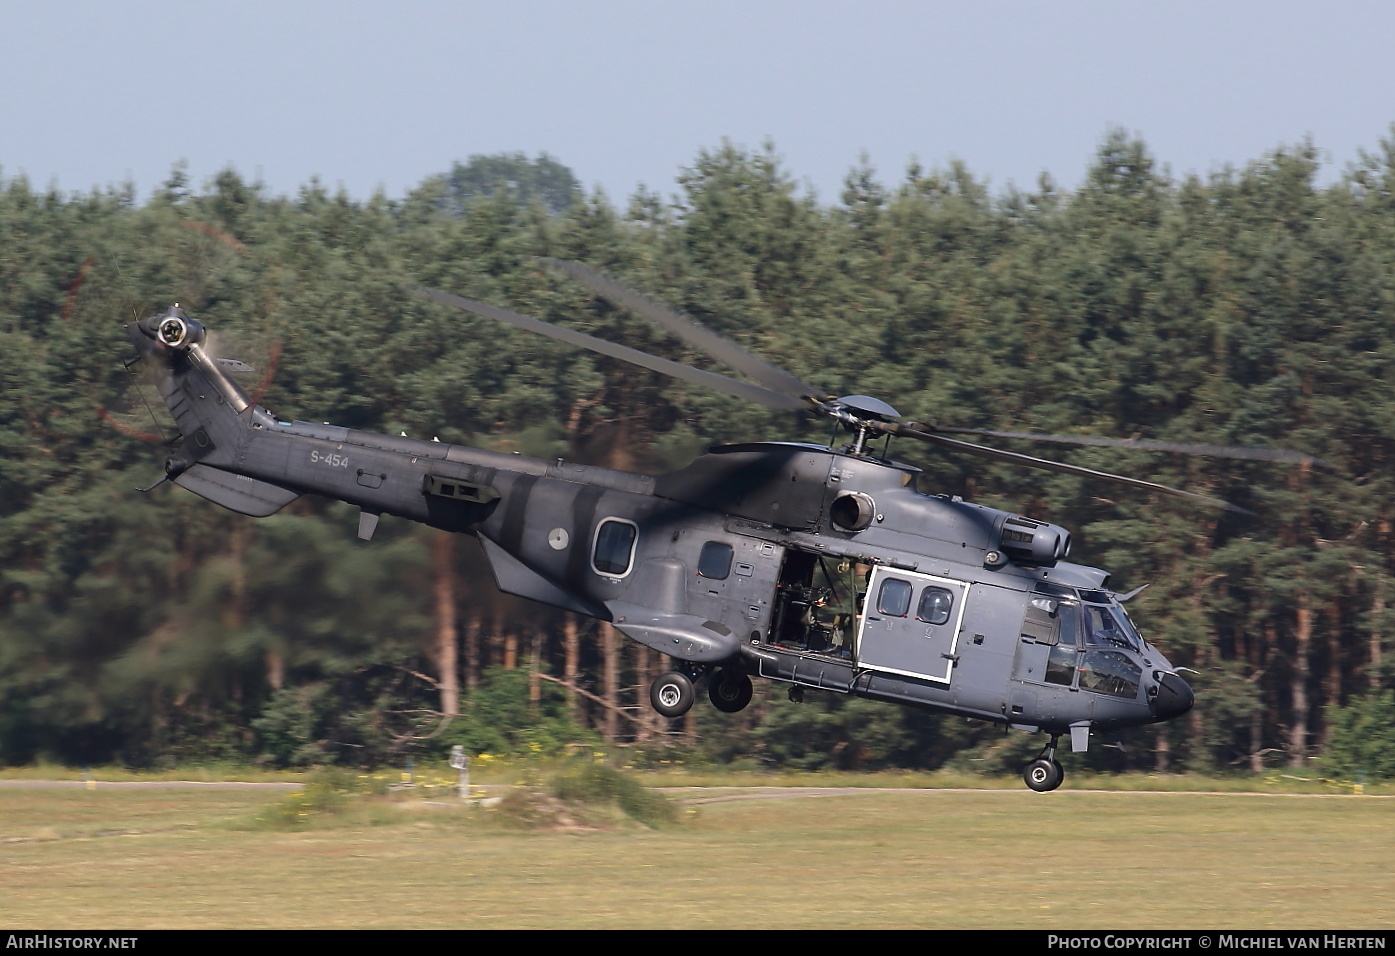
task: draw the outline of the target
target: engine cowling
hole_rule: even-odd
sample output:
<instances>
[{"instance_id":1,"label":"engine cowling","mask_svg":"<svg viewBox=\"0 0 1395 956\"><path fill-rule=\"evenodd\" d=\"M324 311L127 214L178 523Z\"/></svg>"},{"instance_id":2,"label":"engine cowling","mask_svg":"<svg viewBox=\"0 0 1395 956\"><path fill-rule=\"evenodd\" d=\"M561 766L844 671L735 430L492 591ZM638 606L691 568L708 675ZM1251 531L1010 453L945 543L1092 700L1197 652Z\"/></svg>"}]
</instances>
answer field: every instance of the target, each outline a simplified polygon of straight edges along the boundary
<instances>
[{"instance_id":1,"label":"engine cowling","mask_svg":"<svg viewBox=\"0 0 1395 956\"><path fill-rule=\"evenodd\" d=\"M1072 539L1068 530L1056 525L1038 521L1019 515L1009 515L1002 524L999 539L1000 551L1016 564L1043 567L1049 567L1068 556Z\"/></svg>"}]
</instances>

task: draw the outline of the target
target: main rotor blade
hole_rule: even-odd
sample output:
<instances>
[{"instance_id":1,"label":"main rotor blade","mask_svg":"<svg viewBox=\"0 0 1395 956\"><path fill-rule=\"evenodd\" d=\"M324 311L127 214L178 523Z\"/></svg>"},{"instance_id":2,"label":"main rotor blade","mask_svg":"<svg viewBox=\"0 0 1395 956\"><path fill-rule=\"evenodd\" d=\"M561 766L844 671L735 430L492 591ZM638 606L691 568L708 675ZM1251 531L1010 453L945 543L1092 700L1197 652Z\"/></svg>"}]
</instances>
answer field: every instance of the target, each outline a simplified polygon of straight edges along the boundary
<instances>
[{"instance_id":1,"label":"main rotor blade","mask_svg":"<svg viewBox=\"0 0 1395 956\"><path fill-rule=\"evenodd\" d=\"M1253 514L1247 510L1219 499L1148 481L979 445L920 430L898 423L887 423L885 430L897 436L913 438L943 447L984 458L1106 481L1192 500L1212 507L1243 514Z\"/></svg>"},{"instance_id":2,"label":"main rotor blade","mask_svg":"<svg viewBox=\"0 0 1395 956\"><path fill-rule=\"evenodd\" d=\"M596 294L652 322L664 331L749 377L767 388L798 398L821 398L826 396L788 372L755 356L740 346L665 305L651 299L591 267L574 261L540 257L542 264L564 273Z\"/></svg>"},{"instance_id":3,"label":"main rotor blade","mask_svg":"<svg viewBox=\"0 0 1395 956\"><path fill-rule=\"evenodd\" d=\"M661 358L569 329L484 303L424 287L416 287L417 294L434 301L489 318L581 348L624 361L720 392L759 403L768 407L785 410L802 410L809 406L796 398L728 377Z\"/></svg>"},{"instance_id":4,"label":"main rotor blade","mask_svg":"<svg viewBox=\"0 0 1395 956\"><path fill-rule=\"evenodd\" d=\"M1154 440L1028 433L921 424L920 427L936 433L966 434L987 437L1049 442L1075 445L1115 447L1213 457L1308 464L1330 467L1329 463L1302 452L1283 448L1272 448L1161 441Z\"/></svg>"}]
</instances>

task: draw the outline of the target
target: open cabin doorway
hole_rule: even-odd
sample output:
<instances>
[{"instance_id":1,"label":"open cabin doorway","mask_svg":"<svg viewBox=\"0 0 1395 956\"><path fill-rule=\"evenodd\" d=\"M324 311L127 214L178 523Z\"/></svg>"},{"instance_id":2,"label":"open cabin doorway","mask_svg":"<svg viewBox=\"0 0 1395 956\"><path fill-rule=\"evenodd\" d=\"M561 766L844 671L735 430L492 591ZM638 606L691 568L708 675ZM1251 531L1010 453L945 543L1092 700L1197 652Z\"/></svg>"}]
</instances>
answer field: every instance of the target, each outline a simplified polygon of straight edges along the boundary
<instances>
[{"instance_id":1,"label":"open cabin doorway","mask_svg":"<svg viewBox=\"0 0 1395 956\"><path fill-rule=\"evenodd\" d=\"M770 644L792 650L850 661L872 565L853 558L834 556L791 548L787 550L777 583Z\"/></svg>"}]
</instances>

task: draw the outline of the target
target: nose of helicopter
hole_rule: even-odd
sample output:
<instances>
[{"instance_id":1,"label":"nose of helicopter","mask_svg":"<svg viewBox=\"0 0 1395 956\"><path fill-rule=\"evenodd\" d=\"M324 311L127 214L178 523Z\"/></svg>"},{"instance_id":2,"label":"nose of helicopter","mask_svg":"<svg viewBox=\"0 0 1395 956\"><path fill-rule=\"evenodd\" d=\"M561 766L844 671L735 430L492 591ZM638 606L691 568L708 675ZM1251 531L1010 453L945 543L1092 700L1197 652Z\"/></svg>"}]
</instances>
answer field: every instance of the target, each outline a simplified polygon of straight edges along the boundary
<instances>
[{"instance_id":1,"label":"nose of helicopter","mask_svg":"<svg viewBox=\"0 0 1395 956\"><path fill-rule=\"evenodd\" d=\"M1151 702L1153 712L1158 720L1169 720L1186 713L1192 708L1195 702L1195 695L1189 685L1178 674L1167 672L1154 672L1157 683L1156 694Z\"/></svg>"}]
</instances>

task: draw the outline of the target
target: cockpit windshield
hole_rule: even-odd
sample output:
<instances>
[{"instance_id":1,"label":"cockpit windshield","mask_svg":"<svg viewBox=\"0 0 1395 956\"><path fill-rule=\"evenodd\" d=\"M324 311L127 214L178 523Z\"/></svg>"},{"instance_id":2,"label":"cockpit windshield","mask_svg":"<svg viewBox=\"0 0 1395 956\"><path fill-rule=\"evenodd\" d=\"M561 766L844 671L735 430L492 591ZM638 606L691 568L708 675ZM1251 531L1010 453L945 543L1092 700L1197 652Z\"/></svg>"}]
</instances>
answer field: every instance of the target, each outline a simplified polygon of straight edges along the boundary
<instances>
[{"instance_id":1,"label":"cockpit windshield","mask_svg":"<svg viewBox=\"0 0 1395 956\"><path fill-rule=\"evenodd\" d=\"M1077 599L1083 602L1080 607L1086 646L1123 648L1139 652L1144 649L1144 641L1121 606L1105 591L1089 589L1080 590L1046 582L1037 582L1034 591L1069 600Z\"/></svg>"},{"instance_id":2,"label":"cockpit windshield","mask_svg":"<svg viewBox=\"0 0 1395 956\"><path fill-rule=\"evenodd\" d=\"M1143 641L1122 608L1108 592L1090 589L1077 589L1047 582L1036 582L1034 593L1041 596L1031 598L1023 620L1022 639L1026 642L1049 645L1042 674L1044 682L1126 699L1137 699L1141 685Z\"/></svg>"},{"instance_id":3,"label":"cockpit windshield","mask_svg":"<svg viewBox=\"0 0 1395 956\"><path fill-rule=\"evenodd\" d=\"M1084 605L1086 646L1111 646L1125 648L1136 651L1142 651L1142 640L1125 616L1118 607L1101 605Z\"/></svg>"}]
</instances>

